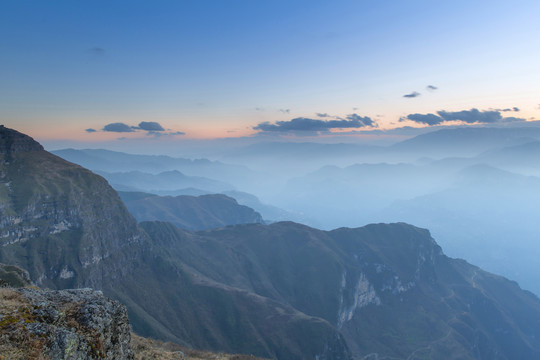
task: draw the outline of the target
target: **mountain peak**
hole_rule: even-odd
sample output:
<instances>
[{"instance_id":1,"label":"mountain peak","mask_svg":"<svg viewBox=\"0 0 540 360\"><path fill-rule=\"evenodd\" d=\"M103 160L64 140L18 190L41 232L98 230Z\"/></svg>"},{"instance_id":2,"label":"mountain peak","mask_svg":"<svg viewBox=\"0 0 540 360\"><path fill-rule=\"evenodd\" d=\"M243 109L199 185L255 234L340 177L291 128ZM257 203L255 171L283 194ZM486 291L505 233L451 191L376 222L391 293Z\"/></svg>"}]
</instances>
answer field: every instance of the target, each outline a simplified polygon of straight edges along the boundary
<instances>
[{"instance_id":1,"label":"mountain peak","mask_svg":"<svg viewBox=\"0 0 540 360\"><path fill-rule=\"evenodd\" d=\"M35 151L40 151L45 149L39 143L32 138L15 130L6 127L0 124L0 154L8 154L20 152Z\"/></svg>"}]
</instances>

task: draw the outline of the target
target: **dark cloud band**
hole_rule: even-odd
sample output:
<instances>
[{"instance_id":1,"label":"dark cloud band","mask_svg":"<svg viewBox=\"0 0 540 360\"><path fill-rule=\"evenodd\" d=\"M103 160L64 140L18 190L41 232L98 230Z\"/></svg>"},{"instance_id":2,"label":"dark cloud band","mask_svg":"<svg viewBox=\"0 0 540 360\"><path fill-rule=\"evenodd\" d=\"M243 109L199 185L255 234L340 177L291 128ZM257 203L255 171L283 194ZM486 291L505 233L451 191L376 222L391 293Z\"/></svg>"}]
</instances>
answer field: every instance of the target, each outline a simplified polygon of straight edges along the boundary
<instances>
[{"instance_id":1,"label":"dark cloud band","mask_svg":"<svg viewBox=\"0 0 540 360\"><path fill-rule=\"evenodd\" d=\"M102 130L102 131L109 132L125 133L138 131L142 130L147 132L146 135L160 136L164 136L185 135L185 133L181 131L171 132L167 132L159 123L155 122L147 122L143 121L138 124L138 126L131 126L121 122L106 124ZM97 132L93 129L87 129L84 131L91 132Z\"/></svg>"},{"instance_id":2,"label":"dark cloud band","mask_svg":"<svg viewBox=\"0 0 540 360\"><path fill-rule=\"evenodd\" d=\"M501 111L495 110L480 111L474 108L473 109L454 112L442 110L437 112L437 114L428 113L430 114L410 114L406 117L399 120L401 121L410 120L415 122L432 126L433 125L438 125L446 122L455 121L461 121L470 124L486 124L510 121L525 121L525 119L511 117L513 118L506 118L501 115Z\"/></svg>"},{"instance_id":3,"label":"dark cloud band","mask_svg":"<svg viewBox=\"0 0 540 360\"><path fill-rule=\"evenodd\" d=\"M333 129L355 128L370 127L375 127L376 125L372 119L368 117L363 117L356 114L350 114L345 119L331 120L325 120L305 118L301 117L293 119L289 121L279 121L273 124L268 122L261 123L252 128L261 132L278 132L283 133L306 132L328 132Z\"/></svg>"},{"instance_id":4,"label":"dark cloud band","mask_svg":"<svg viewBox=\"0 0 540 360\"><path fill-rule=\"evenodd\" d=\"M121 133L130 132L134 132L135 130L130 126L126 124L119 122L115 123L106 124L102 130L108 132L116 132Z\"/></svg>"}]
</instances>

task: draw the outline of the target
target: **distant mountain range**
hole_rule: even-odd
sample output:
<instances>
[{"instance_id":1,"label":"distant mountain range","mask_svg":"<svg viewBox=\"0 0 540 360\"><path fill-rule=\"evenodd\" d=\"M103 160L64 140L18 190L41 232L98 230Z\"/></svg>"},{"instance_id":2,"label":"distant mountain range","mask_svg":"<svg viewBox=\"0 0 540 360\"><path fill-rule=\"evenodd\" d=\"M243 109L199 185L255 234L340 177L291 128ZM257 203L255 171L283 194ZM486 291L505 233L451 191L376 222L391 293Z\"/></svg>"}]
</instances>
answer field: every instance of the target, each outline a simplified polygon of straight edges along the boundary
<instances>
[{"instance_id":1,"label":"distant mountain range","mask_svg":"<svg viewBox=\"0 0 540 360\"><path fill-rule=\"evenodd\" d=\"M138 221L167 221L180 228L188 230L203 230L231 225L253 223L264 223L263 219L260 214L247 206L239 205L236 200L225 195L219 194L195 196L180 195L175 197L169 196L165 197L144 193L120 192L119 195L130 212Z\"/></svg>"},{"instance_id":2,"label":"distant mountain range","mask_svg":"<svg viewBox=\"0 0 540 360\"><path fill-rule=\"evenodd\" d=\"M540 140L540 127L507 127L503 128L466 126L457 128L434 130L388 146L372 146L349 143L326 144L311 142L262 142L227 152L222 155L223 160L230 163L244 164L254 169L271 169L283 171L296 176L309 172L326 165L335 165L343 168L356 163L378 163L382 162L395 163L404 162L411 163L421 158L441 159L447 157L472 157L495 148L515 146Z\"/></svg>"},{"instance_id":3,"label":"distant mountain range","mask_svg":"<svg viewBox=\"0 0 540 360\"><path fill-rule=\"evenodd\" d=\"M144 222L139 225L103 178L46 152L32 139L12 130L0 127L0 220L0 262L17 265L27 270L35 283L55 288L91 286L126 304L135 332L195 347L284 359L374 359L379 358L428 359L532 359L540 357L540 299L521 289L516 283L486 272L462 260L448 259L427 231L407 224L374 224L359 228L322 231L291 222L240 225L197 232L185 231L165 222Z\"/></svg>"},{"instance_id":4,"label":"distant mountain range","mask_svg":"<svg viewBox=\"0 0 540 360\"><path fill-rule=\"evenodd\" d=\"M424 154L428 153L432 156L442 157L455 156L473 156L494 148L513 146L526 143L540 139L540 128L536 127L497 128L491 127L471 127L466 127L451 129L444 129L419 135L410 139L395 144L390 147L392 151Z\"/></svg>"},{"instance_id":5,"label":"distant mountain range","mask_svg":"<svg viewBox=\"0 0 540 360\"><path fill-rule=\"evenodd\" d=\"M111 183L117 185L125 186L120 190L131 191L139 191L162 190L163 186L168 190L180 191L186 188L194 188L205 191L218 192L240 188L247 192L253 190L253 184L266 184L269 174L262 174L251 170L245 166L227 164L217 161L211 161L207 159L189 159L164 156L130 154L100 149L87 149L81 150L69 149L55 150L52 153L66 160L77 164L103 175L110 181L108 177L113 177ZM144 182L137 187L130 186L129 176L135 176ZM149 179L152 175L156 176L155 181L161 183L162 187L151 186L145 181L154 181ZM163 177L170 177L175 174L178 178L181 174L185 178L176 180L171 178L169 182L165 184ZM146 180L140 178L146 176ZM176 185L171 181L177 181Z\"/></svg>"},{"instance_id":6,"label":"distant mountain range","mask_svg":"<svg viewBox=\"0 0 540 360\"><path fill-rule=\"evenodd\" d=\"M181 191L188 189L197 189L214 193L229 190L233 190L235 186L223 182L201 177L193 176L188 176L176 170L169 171L156 174L151 174L138 171L133 171L122 173L109 173L101 171L94 171L98 174L102 176L115 188L122 191L144 191L162 193Z\"/></svg>"}]
</instances>

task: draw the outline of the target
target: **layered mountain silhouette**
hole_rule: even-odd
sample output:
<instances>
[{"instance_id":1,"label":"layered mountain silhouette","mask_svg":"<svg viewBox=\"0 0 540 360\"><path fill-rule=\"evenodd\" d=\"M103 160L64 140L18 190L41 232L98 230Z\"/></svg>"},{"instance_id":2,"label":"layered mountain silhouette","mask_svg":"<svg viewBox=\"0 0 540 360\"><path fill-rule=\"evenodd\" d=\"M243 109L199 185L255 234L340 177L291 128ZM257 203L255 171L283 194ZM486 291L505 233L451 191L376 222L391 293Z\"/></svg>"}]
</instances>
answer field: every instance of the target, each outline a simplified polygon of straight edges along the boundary
<instances>
[{"instance_id":1,"label":"layered mountain silhouette","mask_svg":"<svg viewBox=\"0 0 540 360\"><path fill-rule=\"evenodd\" d=\"M132 154L100 149L63 149L52 152L56 155L98 173L106 178L115 188L125 191L156 191L163 195L195 195L194 191L188 194L189 189L194 190L200 194L209 193L216 193L241 188L247 191L253 189L253 185L267 182L268 175L255 172L244 166L228 164L222 162L205 159L190 159L165 156Z\"/></svg>"},{"instance_id":2,"label":"layered mountain silhouette","mask_svg":"<svg viewBox=\"0 0 540 360\"><path fill-rule=\"evenodd\" d=\"M23 267L37 284L55 288L91 286L126 304L135 332L195 347L282 359L390 359L532 359L540 357L540 300L511 281L484 271L464 261L448 258L426 230L402 223L369 225L361 228L322 231L291 222L281 222L270 225L248 224L195 232L185 231L167 222L137 222L129 213L117 194L103 178L46 152L32 139L13 130L0 127L0 262Z\"/></svg>"},{"instance_id":3,"label":"layered mountain silhouette","mask_svg":"<svg viewBox=\"0 0 540 360\"><path fill-rule=\"evenodd\" d=\"M120 192L119 194L130 212L138 221L149 221L154 220L167 221L180 228L188 230L203 230L231 225L251 223L264 223L263 219L260 214L247 206L239 205L235 199L222 194L218 194L194 196L160 196L144 193Z\"/></svg>"}]
</instances>

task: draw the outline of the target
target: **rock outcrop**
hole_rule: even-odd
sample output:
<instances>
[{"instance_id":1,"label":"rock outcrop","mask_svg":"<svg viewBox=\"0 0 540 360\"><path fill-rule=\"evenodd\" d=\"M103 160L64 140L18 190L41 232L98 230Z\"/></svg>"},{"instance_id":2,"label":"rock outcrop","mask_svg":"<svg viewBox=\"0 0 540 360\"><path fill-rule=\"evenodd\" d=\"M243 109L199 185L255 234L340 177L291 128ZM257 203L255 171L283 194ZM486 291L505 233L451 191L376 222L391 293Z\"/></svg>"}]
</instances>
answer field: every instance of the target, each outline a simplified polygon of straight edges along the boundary
<instances>
[{"instance_id":1,"label":"rock outcrop","mask_svg":"<svg viewBox=\"0 0 540 360\"><path fill-rule=\"evenodd\" d=\"M107 299L99 292L88 289L54 291L35 288L0 288L0 358L13 360L24 359L43 359L88 360L93 359L130 360L134 358L130 343L130 328L126 308L118 302Z\"/></svg>"}]
</instances>

